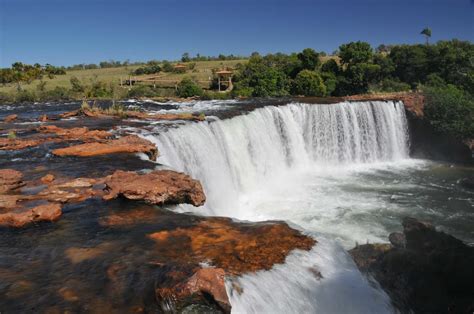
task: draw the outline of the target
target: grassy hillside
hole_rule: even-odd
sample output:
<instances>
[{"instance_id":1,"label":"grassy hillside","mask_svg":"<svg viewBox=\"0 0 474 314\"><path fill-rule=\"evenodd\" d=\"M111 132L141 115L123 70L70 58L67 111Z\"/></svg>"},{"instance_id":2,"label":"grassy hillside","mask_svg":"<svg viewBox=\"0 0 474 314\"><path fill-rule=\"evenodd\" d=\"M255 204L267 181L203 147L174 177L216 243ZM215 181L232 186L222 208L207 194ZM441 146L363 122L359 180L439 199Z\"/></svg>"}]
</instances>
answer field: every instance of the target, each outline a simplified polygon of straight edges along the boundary
<instances>
[{"instance_id":1,"label":"grassy hillside","mask_svg":"<svg viewBox=\"0 0 474 314\"><path fill-rule=\"evenodd\" d=\"M97 69L75 70L67 71L66 75L59 75L51 79L46 77L42 80L46 83L46 90L53 89L58 86L67 88L71 88L70 81L71 77L75 76L80 80L86 83L96 80L104 82L108 84L112 83L119 85L121 77L124 80L129 78L131 72L140 66L127 66L125 67ZM227 61L203 61L195 62L195 68L183 74L162 72L151 76L159 76L163 82L158 82L156 86L174 86L174 81L179 81L186 76L190 76L200 81L208 81L212 74L212 70L224 67L229 67L233 68L239 63L244 63L248 60L231 60ZM8 93L16 91L16 84L8 84L5 86L0 86L0 92L4 92ZM36 80L29 84L22 84L22 87L27 90L35 90L40 81ZM146 74L141 76L132 76L139 78L147 77ZM205 85L203 82L201 85Z\"/></svg>"}]
</instances>

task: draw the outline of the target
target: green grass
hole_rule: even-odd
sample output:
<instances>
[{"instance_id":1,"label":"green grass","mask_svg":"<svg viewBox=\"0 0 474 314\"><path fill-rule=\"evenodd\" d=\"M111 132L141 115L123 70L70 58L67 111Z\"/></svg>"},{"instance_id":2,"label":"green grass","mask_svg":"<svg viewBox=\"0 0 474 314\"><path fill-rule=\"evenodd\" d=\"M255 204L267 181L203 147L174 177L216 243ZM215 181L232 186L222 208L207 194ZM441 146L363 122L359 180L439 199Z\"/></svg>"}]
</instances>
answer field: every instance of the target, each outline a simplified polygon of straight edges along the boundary
<instances>
[{"instance_id":1,"label":"green grass","mask_svg":"<svg viewBox=\"0 0 474 314\"><path fill-rule=\"evenodd\" d=\"M51 79L46 77L42 79L46 82L45 90L50 90L59 87L71 88L70 80L74 76L88 85L94 80L106 82L108 84L112 83L118 85L120 84L120 79L127 80L132 72L140 66L127 66L127 67L81 70L75 70L67 71L66 75L59 75ZM184 74L162 72L155 75L150 75L134 76L132 77L143 78L149 76L160 76L160 79L167 80L163 82L157 82L157 87L169 87L175 85L175 81L180 82L184 77L189 76L199 81L209 81L209 77L212 77L212 70L227 67L233 68L239 63L246 63L248 60L229 60L227 61L202 61L196 62L194 70L189 70ZM4 92L8 93L15 92L17 88L17 84L8 84L5 86L0 86L0 92ZM41 80L36 80L30 84L22 83L22 88L28 90L36 90L37 86ZM207 87L208 83L200 82L203 87Z\"/></svg>"}]
</instances>

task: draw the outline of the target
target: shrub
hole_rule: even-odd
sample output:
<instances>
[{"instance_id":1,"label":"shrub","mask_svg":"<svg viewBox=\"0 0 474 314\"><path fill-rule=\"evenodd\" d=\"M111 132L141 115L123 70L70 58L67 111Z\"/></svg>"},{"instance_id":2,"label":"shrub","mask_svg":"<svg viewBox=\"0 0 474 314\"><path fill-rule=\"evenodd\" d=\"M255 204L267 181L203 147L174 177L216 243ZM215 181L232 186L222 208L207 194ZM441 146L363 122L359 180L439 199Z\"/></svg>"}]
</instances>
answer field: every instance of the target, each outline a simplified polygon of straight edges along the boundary
<instances>
[{"instance_id":1,"label":"shrub","mask_svg":"<svg viewBox=\"0 0 474 314\"><path fill-rule=\"evenodd\" d=\"M474 138L474 101L473 96L463 90L449 84L444 86L426 87L423 90L426 96L424 112L425 116L433 127L443 133L448 134L461 139L469 139Z\"/></svg>"},{"instance_id":2,"label":"shrub","mask_svg":"<svg viewBox=\"0 0 474 314\"><path fill-rule=\"evenodd\" d=\"M14 101L14 97L10 94L2 92L0 92L0 104L5 103L12 103Z\"/></svg>"},{"instance_id":3,"label":"shrub","mask_svg":"<svg viewBox=\"0 0 474 314\"><path fill-rule=\"evenodd\" d=\"M15 101L18 102L32 102L36 101L36 96L34 92L27 90L23 89L23 90L18 91L16 95L15 96Z\"/></svg>"},{"instance_id":4,"label":"shrub","mask_svg":"<svg viewBox=\"0 0 474 314\"><path fill-rule=\"evenodd\" d=\"M303 70L297 75L293 83L293 90L294 94L308 96L324 96L326 93L326 88L321 77L317 72L308 70Z\"/></svg>"},{"instance_id":5,"label":"shrub","mask_svg":"<svg viewBox=\"0 0 474 314\"><path fill-rule=\"evenodd\" d=\"M154 97L159 96L159 92L151 87L146 85L138 85L133 87L128 91L127 97L131 98L142 97Z\"/></svg>"},{"instance_id":6,"label":"shrub","mask_svg":"<svg viewBox=\"0 0 474 314\"><path fill-rule=\"evenodd\" d=\"M67 100L71 98L69 92L69 90L64 87L57 86L54 89L42 92L41 95L41 100Z\"/></svg>"},{"instance_id":7,"label":"shrub","mask_svg":"<svg viewBox=\"0 0 474 314\"><path fill-rule=\"evenodd\" d=\"M377 84L371 86L371 91L378 92L400 92L407 91L411 90L411 86L409 84L398 81L400 80L390 78L386 78Z\"/></svg>"},{"instance_id":8,"label":"shrub","mask_svg":"<svg viewBox=\"0 0 474 314\"><path fill-rule=\"evenodd\" d=\"M195 82L190 78L184 78L178 85L176 94L180 97L186 98L188 97L199 96L203 95L203 91L201 87Z\"/></svg>"}]
</instances>

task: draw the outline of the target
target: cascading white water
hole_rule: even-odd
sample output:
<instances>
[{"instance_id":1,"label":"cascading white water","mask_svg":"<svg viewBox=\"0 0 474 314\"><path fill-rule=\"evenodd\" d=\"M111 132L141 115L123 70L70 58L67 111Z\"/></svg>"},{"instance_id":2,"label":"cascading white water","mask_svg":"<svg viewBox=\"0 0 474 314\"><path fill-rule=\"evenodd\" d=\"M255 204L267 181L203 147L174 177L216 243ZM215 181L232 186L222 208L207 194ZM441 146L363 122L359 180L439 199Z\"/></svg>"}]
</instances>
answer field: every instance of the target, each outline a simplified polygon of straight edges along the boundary
<instances>
[{"instance_id":1,"label":"cascading white water","mask_svg":"<svg viewBox=\"0 0 474 314\"><path fill-rule=\"evenodd\" d=\"M344 103L329 105L292 104L279 107L268 106L254 111L246 115L211 123L190 124L161 134L151 140L156 142L161 153L160 162L187 173L200 180L204 187L208 198L206 207L216 214L223 214L239 217L236 213L229 213L230 206L237 204L238 196L261 189L263 183L272 181L273 177L280 176L283 172L304 170L314 166L329 167L397 160L408 157L408 138L405 114L402 102L364 102L362 103Z\"/></svg>"},{"instance_id":2,"label":"cascading white water","mask_svg":"<svg viewBox=\"0 0 474 314\"><path fill-rule=\"evenodd\" d=\"M376 209L381 201L375 197L366 197L362 186L358 192L348 192L347 185L359 185L357 171L375 169L382 164L384 168L404 163L408 157L408 134L404 107L401 102L360 102L328 105L315 105L295 103L284 106L269 106L226 120L189 124L148 138L156 143L161 153L159 162L189 174L202 182L207 198L206 207L196 209L185 207L181 209L211 215L222 215L248 220L282 219L295 223L311 233L322 232L348 247L355 240L381 240L376 234L387 235L386 231L376 223L360 217ZM269 271L239 278L244 290L243 296L234 294L231 299L234 311L261 313L316 311L323 313L377 313L390 311L388 297L370 285L360 274L350 258L340 246L322 236L315 251L290 255L286 263ZM325 276L321 281L311 280L307 275L309 259ZM288 293L275 293L281 289ZM348 289L353 288L354 297Z\"/></svg>"}]
</instances>

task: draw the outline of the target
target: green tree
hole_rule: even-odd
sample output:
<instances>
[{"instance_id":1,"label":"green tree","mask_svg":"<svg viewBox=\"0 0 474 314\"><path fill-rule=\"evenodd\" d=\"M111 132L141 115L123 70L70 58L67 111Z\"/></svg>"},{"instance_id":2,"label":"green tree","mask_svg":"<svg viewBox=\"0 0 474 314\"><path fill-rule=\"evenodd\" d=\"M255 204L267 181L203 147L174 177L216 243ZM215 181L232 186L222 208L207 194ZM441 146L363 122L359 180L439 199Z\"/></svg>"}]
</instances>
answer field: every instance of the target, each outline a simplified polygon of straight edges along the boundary
<instances>
[{"instance_id":1,"label":"green tree","mask_svg":"<svg viewBox=\"0 0 474 314\"><path fill-rule=\"evenodd\" d=\"M190 54L188 52L184 52L181 58L182 63L183 62L188 62L192 59L190 59Z\"/></svg>"},{"instance_id":2,"label":"green tree","mask_svg":"<svg viewBox=\"0 0 474 314\"><path fill-rule=\"evenodd\" d=\"M431 37L432 33L431 29L429 28L425 28L419 33L425 36L426 40L426 43L428 46L429 42L429 38Z\"/></svg>"},{"instance_id":3,"label":"green tree","mask_svg":"<svg viewBox=\"0 0 474 314\"><path fill-rule=\"evenodd\" d=\"M297 57L301 62L302 69L313 70L315 70L320 64L319 54L313 49L311 48L307 48L302 51L302 52L298 53Z\"/></svg>"},{"instance_id":4,"label":"green tree","mask_svg":"<svg viewBox=\"0 0 474 314\"><path fill-rule=\"evenodd\" d=\"M296 77L293 83L293 90L294 94L308 96L324 96L326 93L326 87L321 76L317 72L308 70L301 70Z\"/></svg>"},{"instance_id":5,"label":"green tree","mask_svg":"<svg viewBox=\"0 0 474 314\"><path fill-rule=\"evenodd\" d=\"M71 89L73 92L78 93L83 93L85 90L84 86L82 84L78 78L76 76L72 76L70 79Z\"/></svg>"},{"instance_id":6,"label":"green tree","mask_svg":"<svg viewBox=\"0 0 474 314\"><path fill-rule=\"evenodd\" d=\"M358 41L356 42L351 42L347 44L344 44L339 47L339 56L343 65L349 66L354 64L363 63L367 63L371 60L373 55L373 51L369 43L365 42Z\"/></svg>"},{"instance_id":7,"label":"green tree","mask_svg":"<svg viewBox=\"0 0 474 314\"><path fill-rule=\"evenodd\" d=\"M197 83L190 78L186 77L181 80L177 87L177 92L176 92L179 97L188 98L186 97L200 96L204 93L202 89Z\"/></svg>"}]
</instances>

